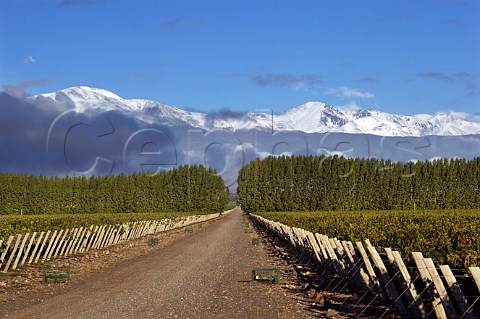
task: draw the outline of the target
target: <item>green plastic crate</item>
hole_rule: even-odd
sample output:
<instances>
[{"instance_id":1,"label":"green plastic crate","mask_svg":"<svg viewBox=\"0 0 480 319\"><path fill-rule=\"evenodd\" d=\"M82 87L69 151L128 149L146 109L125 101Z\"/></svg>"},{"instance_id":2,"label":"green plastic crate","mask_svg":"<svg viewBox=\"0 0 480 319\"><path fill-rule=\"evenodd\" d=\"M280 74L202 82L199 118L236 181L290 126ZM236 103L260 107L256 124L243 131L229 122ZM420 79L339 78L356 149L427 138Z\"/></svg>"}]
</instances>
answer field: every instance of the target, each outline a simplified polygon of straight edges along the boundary
<instances>
[{"instance_id":1,"label":"green plastic crate","mask_svg":"<svg viewBox=\"0 0 480 319\"><path fill-rule=\"evenodd\" d=\"M150 238L148 241L148 245L151 246L157 246L159 242L157 238Z\"/></svg>"},{"instance_id":2,"label":"green plastic crate","mask_svg":"<svg viewBox=\"0 0 480 319\"><path fill-rule=\"evenodd\" d=\"M254 268L252 271L252 281L267 282L274 284L278 284L280 281L280 269L276 268Z\"/></svg>"},{"instance_id":3,"label":"green plastic crate","mask_svg":"<svg viewBox=\"0 0 480 319\"><path fill-rule=\"evenodd\" d=\"M69 280L70 280L70 267L45 267L43 271L43 279L44 283L46 283L50 280L54 281L55 282L65 282Z\"/></svg>"}]
</instances>

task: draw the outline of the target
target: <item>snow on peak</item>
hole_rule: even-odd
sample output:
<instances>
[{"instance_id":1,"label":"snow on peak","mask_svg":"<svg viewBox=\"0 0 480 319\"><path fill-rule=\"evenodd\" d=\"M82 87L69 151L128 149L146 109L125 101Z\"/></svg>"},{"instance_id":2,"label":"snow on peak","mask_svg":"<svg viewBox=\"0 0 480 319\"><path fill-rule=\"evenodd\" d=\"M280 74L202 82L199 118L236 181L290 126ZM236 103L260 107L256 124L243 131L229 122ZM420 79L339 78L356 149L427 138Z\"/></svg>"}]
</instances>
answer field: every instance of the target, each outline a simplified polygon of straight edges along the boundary
<instances>
[{"instance_id":1,"label":"snow on peak","mask_svg":"<svg viewBox=\"0 0 480 319\"><path fill-rule=\"evenodd\" d=\"M79 86L73 87L59 91L71 97L82 99L114 99L121 100L122 98L115 94L109 91L103 89L87 87L88 86Z\"/></svg>"},{"instance_id":2,"label":"snow on peak","mask_svg":"<svg viewBox=\"0 0 480 319\"><path fill-rule=\"evenodd\" d=\"M251 112L229 116L223 112L216 114L207 114L187 111L146 99L124 99L107 90L82 86L78 86L51 93L39 95L59 101L69 100L77 112L82 112L89 110L111 111L115 110L133 118L150 124L183 125L203 129L207 131L218 130L227 130L231 131L252 129L298 131L309 133L339 132L356 134L360 133L386 136L460 135L480 134L480 116L455 112L439 113L435 115L421 114L409 116L391 114L369 109L364 109L353 111L341 110L320 102L308 102L278 115L255 112Z\"/></svg>"}]
</instances>

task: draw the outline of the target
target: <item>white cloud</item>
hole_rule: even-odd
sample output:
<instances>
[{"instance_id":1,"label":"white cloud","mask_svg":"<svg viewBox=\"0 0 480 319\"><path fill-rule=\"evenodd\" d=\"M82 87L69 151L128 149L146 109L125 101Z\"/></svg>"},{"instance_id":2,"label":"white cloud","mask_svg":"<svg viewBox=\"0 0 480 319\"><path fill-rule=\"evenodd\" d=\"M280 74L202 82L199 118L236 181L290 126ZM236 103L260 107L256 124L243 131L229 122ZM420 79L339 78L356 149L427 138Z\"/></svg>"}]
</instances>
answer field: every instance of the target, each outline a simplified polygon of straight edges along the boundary
<instances>
[{"instance_id":1,"label":"white cloud","mask_svg":"<svg viewBox=\"0 0 480 319\"><path fill-rule=\"evenodd\" d=\"M371 99L376 97L373 93L366 91L363 92L357 89L352 88L344 86L336 88L330 89L325 92L327 94L332 94L340 96L346 98L354 98Z\"/></svg>"},{"instance_id":2,"label":"white cloud","mask_svg":"<svg viewBox=\"0 0 480 319\"><path fill-rule=\"evenodd\" d=\"M375 95L369 92L362 92L356 89L354 89L346 87L342 87L342 94L344 97L351 98L375 98Z\"/></svg>"},{"instance_id":3,"label":"white cloud","mask_svg":"<svg viewBox=\"0 0 480 319\"><path fill-rule=\"evenodd\" d=\"M30 55L28 56L24 59L23 64L29 65L30 64L36 63L36 61L34 57Z\"/></svg>"},{"instance_id":4,"label":"white cloud","mask_svg":"<svg viewBox=\"0 0 480 319\"><path fill-rule=\"evenodd\" d=\"M351 101L346 104L342 105L338 105L334 107L336 108L343 111L349 112L353 112L361 109L361 108L355 101Z\"/></svg>"}]
</instances>

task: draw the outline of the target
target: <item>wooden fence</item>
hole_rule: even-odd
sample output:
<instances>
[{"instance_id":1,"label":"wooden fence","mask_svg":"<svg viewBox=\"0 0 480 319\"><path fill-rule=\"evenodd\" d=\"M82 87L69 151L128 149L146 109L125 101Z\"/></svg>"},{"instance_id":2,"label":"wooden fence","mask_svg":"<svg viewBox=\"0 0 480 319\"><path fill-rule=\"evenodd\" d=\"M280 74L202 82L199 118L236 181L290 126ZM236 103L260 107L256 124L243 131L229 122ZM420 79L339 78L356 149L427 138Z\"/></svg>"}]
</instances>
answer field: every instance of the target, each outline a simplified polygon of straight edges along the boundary
<instances>
[{"instance_id":1,"label":"wooden fence","mask_svg":"<svg viewBox=\"0 0 480 319\"><path fill-rule=\"evenodd\" d=\"M466 298L459 283L448 265L442 265L437 268L431 258L425 258L420 251L411 254L415 264L413 267L407 267L399 252L388 248L376 248L367 240L360 242L341 241L336 238L330 238L325 235L310 232L300 228L292 227L266 219L260 216L250 215L258 222L297 250L308 253L319 266L328 268L341 277L346 278L355 285L359 286L381 298L394 304L399 314L406 317L421 318L459 318L474 319L479 315L480 305L480 267L469 267L470 275L473 279L472 287L475 295Z\"/></svg>"},{"instance_id":2,"label":"wooden fence","mask_svg":"<svg viewBox=\"0 0 480 319\"><path fill-rule=\"evenodd\" d=\"M151 220L147 221L131 222L118 225L109 225L82 227L70 229L28 233L15 236L11 236L5 241L0 238L0 271L5 272L13 270L20 266L44 262L53 259L87 252L94 249L103 249L122 242L165 231L212 219L217 217L221 214L216 213L214 214L189 216L176 219Z\"/></svg>"}]
</instances>

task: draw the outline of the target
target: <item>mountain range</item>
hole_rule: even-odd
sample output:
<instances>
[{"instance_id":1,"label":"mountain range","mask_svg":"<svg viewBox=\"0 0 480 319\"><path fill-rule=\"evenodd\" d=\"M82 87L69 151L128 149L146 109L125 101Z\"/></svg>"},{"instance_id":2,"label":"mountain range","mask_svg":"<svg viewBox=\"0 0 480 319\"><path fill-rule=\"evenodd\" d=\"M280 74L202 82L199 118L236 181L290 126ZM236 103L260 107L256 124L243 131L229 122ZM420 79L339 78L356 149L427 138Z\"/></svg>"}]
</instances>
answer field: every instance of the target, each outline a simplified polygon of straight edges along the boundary
<instances>
[{"instance_id":1,"label":"mountain range","mask_svg":"<svg viewBox=\"0 0 480 319\"><path fill-rule=\"evenodd\" d=\"M106 90L81 86L50 93L31 96L8 90L0 92L0 172L58 176L83 176L162 171L181 165L202 165L213 168L220 174L231 191L235 191L238 170L251 161L269 156L294 155L336 155L351 158L379 158L403 162L457 157L469 159L480 156L480 116L453 112L413 116L395 115L373 110L346 111L318 102L309 102L280 114L262 110L240 113L227 110L205 113L188 111L145 99L124 99Z\"/></svg>"},{"instance_id":2,"label":"mountain range","mask_svg":"<svg viewBox=\"0 0 480 319\"><path fill-rule=\"evenodd\" d=\"M219 130L236 131L255 129L269 131L295 131L309 133L325 133L330 132L357 134L368 134L380 136L454 136L480 134L480 116L466 113L452 112L438 113L434 115L422 114L408 116L391 114L370 109L364 109L353 111L345 111L320 102L309 102L279 114L269 113L263 110L240 113L225 110L217 112L206 113L186 111L179 108L144 99L125 99L107 90L82 86L68 88L57 92L37 95L29 98L31 100L50 99L58 103L63 103L79 112L92 111L118 111L127 116L148 124L174 126L184 126L211 131Z\"/></svg>"}]
</instances>

